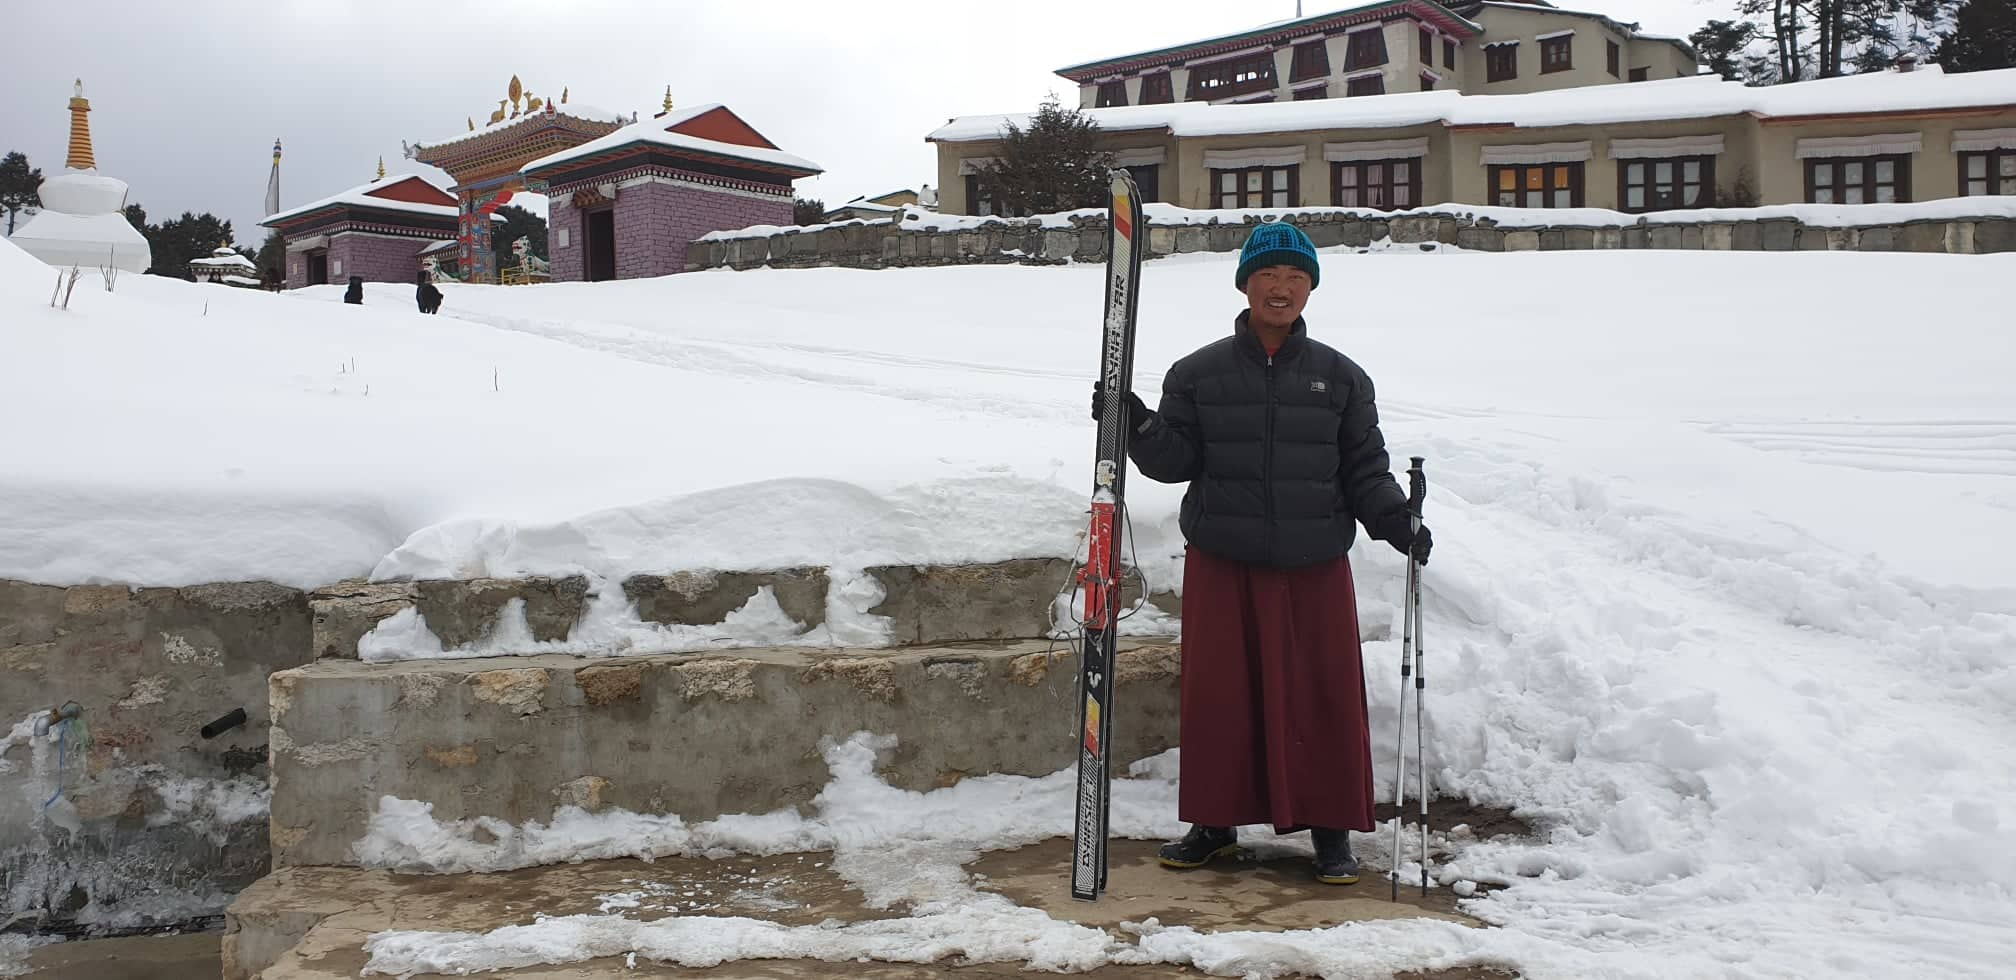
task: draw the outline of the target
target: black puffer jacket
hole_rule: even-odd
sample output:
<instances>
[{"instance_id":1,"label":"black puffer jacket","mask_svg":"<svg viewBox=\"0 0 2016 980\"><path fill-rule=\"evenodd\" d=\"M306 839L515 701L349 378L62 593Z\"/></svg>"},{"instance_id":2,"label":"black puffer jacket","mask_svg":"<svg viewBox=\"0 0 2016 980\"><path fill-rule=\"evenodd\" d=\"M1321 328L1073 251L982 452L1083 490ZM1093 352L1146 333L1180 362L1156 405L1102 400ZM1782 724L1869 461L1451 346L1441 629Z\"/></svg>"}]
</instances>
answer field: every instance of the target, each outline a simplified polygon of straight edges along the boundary
<instances>
[{"instance_id":1,"label":"black puffer jacket","mask_svg":"<svg viewBox=\"0 0 2016 980\"><path fill-rule=\"evenodd\" d=\"M1345 555L1355 539L1355 522L1362 521L1379 541L1406 534L1406 495L1389 469L1389 458L1379 426L1372 382L1358 365L1334 349L1308 338L1300 318L1282 347L1270 359L1240 313L1233 335L1186 356L1168 371L1158 412L1132 436L1130 454L1141 474L1164 483L1190 482L1179 516L1182 532L1193 547L1223 558L1283 567L1314 564Z\"/></svg>"}]
</instances>

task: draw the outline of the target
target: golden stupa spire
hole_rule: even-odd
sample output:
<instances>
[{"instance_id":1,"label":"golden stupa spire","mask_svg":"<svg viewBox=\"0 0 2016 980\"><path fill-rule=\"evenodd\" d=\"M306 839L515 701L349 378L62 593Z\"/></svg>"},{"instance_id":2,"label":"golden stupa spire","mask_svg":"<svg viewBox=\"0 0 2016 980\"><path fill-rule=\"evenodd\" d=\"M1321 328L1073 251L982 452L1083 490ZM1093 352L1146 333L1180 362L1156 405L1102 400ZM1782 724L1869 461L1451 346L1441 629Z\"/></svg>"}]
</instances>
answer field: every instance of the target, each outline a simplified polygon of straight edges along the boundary
<instances>
[{"instance_id":1,"label":"golden stupa spire","mask_svg":"<svg viewBox=\"0 0 2016 980\"><path fill-rule=\"evenodd\" d=\"M82 96L81 78L75 81L72 98L68 101L71 115L71 127L66 164L69 168L81 170L95 169L95 162L87 115L90 110L89 101Z\"/></svg>"},{"instance_id":2,"label":"golden stupa spire","mask_svg":"<svg viewBox=\"0 0 2016 980\"><path fill-rule=\"evenodd\" d=\"M669 112L674 108L674 104L670 87L668 84L663 101L663 111Z\"/></svg>"},{"instance_id":3,"label":"golden stupa spire","mask_svg":"<svg viewBox=\"0 0 2016 980\"><path fill-rule=\"evenodd\" d=\"M563 85L563 93L560 101L563 105L567 103L568 99L569 91L567 87Z\"/></svg>"},{"instance_id":4,"label":"golden stupa spire","mask_svg":"<svg viewBox=\"0 0 2016 980\"><path fill-rule=\"evenodd\" d=\"M384 164L382 154L378 160L377 173L374 181L383 179L386 175L386 170Z\"/></svg>"}]
</instances>

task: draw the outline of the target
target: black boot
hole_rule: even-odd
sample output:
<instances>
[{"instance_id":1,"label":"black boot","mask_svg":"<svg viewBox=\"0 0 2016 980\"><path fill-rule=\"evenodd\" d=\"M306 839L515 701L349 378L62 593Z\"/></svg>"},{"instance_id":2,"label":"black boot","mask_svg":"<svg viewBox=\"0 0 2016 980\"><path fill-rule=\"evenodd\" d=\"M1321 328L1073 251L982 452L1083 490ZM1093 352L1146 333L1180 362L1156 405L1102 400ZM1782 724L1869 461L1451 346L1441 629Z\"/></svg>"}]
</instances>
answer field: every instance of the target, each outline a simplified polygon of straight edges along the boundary
<instances>
[{"instance_id":1,"label":"black boot","mask_svg":"<svg viewBox=\"0 0 2016 980\"><path fill-rule=\"evenodd\" d=\"M1359 864L1351 854L1348 831L1316 828L1311 831L1316 853L1315 863L1317 879L1324 884L1342 885L1353 884L1359 880Z\"/></svg>"},{"instance_id":2,"label":"black boot","mask_svg":"<svg viewBox=\"0 0 2016 980\"><path fill-rule=\"evenodd\" d=\"M1188 869L1200 867L1216 857L1237 851L1236 832L1233 828L1208 826L1199 824L1192 827L1181 840L1165 844L1159 851L1159 862L1166 867Z\"/></svg>"}]
</instances>

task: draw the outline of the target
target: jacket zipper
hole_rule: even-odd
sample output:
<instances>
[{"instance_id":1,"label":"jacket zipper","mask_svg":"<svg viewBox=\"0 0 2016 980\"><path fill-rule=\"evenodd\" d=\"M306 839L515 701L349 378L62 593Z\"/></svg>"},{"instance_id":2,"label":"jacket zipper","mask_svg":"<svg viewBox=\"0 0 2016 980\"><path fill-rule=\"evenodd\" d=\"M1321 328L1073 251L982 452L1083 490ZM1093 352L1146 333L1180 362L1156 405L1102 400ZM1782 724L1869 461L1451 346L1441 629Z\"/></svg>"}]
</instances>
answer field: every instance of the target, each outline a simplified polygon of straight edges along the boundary
<instances>
[{"instance_id":1,"label":"jacket zipper","mask_svg":"<svg viewBox=\"0 0 2016 980\"><path fill-rule=\"evenodd\" d=\"M1274 528L1273 470L1272 463L1274 447L1273 431L1276 411L1276 398L1273 378L1274 354L1268 354L1265 374L1266 402L1263 443L1263 480L1264 526L1271 538Z\"/></svg>"}]
</instances>

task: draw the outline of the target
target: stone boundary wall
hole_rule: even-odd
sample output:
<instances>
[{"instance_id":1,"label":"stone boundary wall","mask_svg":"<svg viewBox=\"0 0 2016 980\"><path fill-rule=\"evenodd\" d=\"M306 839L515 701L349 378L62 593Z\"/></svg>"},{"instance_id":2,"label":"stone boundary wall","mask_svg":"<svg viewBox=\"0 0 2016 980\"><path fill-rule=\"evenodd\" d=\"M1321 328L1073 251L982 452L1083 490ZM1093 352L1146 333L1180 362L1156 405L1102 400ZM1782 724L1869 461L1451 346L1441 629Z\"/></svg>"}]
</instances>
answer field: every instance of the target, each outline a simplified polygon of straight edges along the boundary
<instances>
[{"instance_id":1,"label":"stone boundary wall","mask_svg":"<svg viewBox=\"0 0 2016 980\"><path fill-rule=\"evenodd\" d=\"M1779 208L1759 208L1753 217L1728 208L1697 217L1676 213L1638 215L1577 209L1548 225L1545 211L1526 211L1510 222L1494 217L1512 210L1462 207L1390 213L1343 209L1298 209L1283 213L1231 212L1201 220L1162 223L1150 212L1147 259L1188 252L1237 252L1253 224L1278 218L1301 227L1318 247L1365 247L1385 239L1395 244L1446 245L1486 252L1627 249L1754 251L1851 251L1980 254L2016 251L2016 217L1993 214L1952 217L1948 206L1919 219L1872 218L1869 224L1810 223ZM948 219L905 209L890 219L777 229L740 237L714 235L695 242L687 251L686 270L835 267L868 269L979 264L1049 265L1104 261L1106 225L1103 213L1084 211L1022 219ZM1890 216L1911 205L1883 206Z\"/></svg>"},{"instance_id":2,"label":"stone boundary wall","mask_svg":"<svg viewBox=\"0 0 2016 980\"><path fill-rule=\"evenodd\" d=\"M271 676L320 662L347 662L357 682L445 662L358 663L358 640L385 619L412 607L449 649L489 634L512 600L523 600L525 622L536 641L564 639L589 610L588 580L574 577L373 583L353 580L306 591L256 581L161 589L105 585L59 587L0 579L0 928L51 930L180 922L220 912L231 895L270 870L271 841L266 800L282 738L269 715ZM1049 606L1068 569L1064 559L1031 559L965 566L886 566L867 569L886 597L867 612L890 619L890 647L852 653L852 657L899 657L916 648L977 641L1047 643ZM822 567L757 572L683 572L629 577L621 585L646 623L716 625L767 586L787 615L813 629L824 622L831 575ZM71 701L78 706L90 740L63 753L22 726ZM206 737L202 729L238 709L244 719ZM1167 593L1150 596L1159 609L1177 615L1181 602ZM590 670L605 658L544 657ZM52 812L41 806L60 780L63 801ZM933 678L950 668L919 667ZM807 646L807 657L834 653Z\"/></svg>"}]
</instances>

